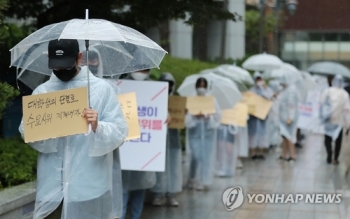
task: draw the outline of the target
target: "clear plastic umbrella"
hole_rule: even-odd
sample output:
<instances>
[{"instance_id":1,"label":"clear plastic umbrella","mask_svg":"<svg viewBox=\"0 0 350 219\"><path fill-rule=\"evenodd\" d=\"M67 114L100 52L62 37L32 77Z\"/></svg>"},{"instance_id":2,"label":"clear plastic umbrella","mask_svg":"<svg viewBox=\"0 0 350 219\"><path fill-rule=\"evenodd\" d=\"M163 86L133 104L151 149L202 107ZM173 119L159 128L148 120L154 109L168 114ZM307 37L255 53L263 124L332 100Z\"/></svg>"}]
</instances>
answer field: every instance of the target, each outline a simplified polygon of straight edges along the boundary
<instances>
[{"instance_id":1,"label":"clear plastic umbrella","mask_svg":"<svg viewBox=\"0 0 350 219\"><path fill-rule=\"evenodd\" d=\"M105 20L99 19L75 19L67 21L53 24L44 27L36 31L27 37L10 50L11 54L11 66L23 69L18 76L20 80L27 84L30 83L25 80L32 80L31 76L26 76L23 74L38 73L51 76L51 72L48 68L48 58L47 56L48 44L51 40L60 39L77 39L80 46L80 51L88 50L89 47L95 47L102 54L101 58L107 61L109 64L104 66L103 74L107 76L112 76L130 72L158 67L166 53L160 46L141 33L131 28Z\"/></svg>"},{"instance_id":2,"label":"clear plastic umbrella","mask_svg":"<svg viewBox=\"0 0 350 219\"><path fill-rule=\"evenodd\" d=\"M300 72L297 68L292 65L287 63L283 63L278 69L276 69L269 71L265 72L264 75L265 78L279 78L283 76L286 76L286 79L290 82L288 83L293 84L302 81L302 76Z\"/></svg>"},{"instance_id":3,"label":"clear plastic umbrella","mask_svg":"<svg viewBox=\"0 0 350 219\"><path fill-rule=\"evenodd\" d=\"M326 62L317 62L311 65L307 70L309 72L313 74L328 75L333 75L340 74L345 77L349 79L350 79L350 71L348 68L341 64L334 62L328 61L324 61Z\"/></svg>"},{"instance_id":4,"label":"clear plastic umbrella","mask_svg":"<svg viewBox=\"0 0 350 219\"><path fill-rule=\"evenodd\" d=\"M254 81L250 73L246 70L235 65L231 65L225 64L227 65L222 65L218 66L215 70L217 73L221 75L229 78L235 81L239 81L249 85L253 85L254 83Z\"/></svg>"},{"instance_id":5,"label":"clear plastic umbrella","mask_svg":"<svg viewBox=\"0 0 350 219\"><path fill-rule=\"evenodd\" d=\"M216 98L221 109L231 109L236 103L240 101L241 97L241 94L237 87L235 83L229 79L226 78L207 71L207 73L201 74L196 74L186 77L182 84L180 86L177 91L181 96L192 96L196 95L196 91L195 86L197 79L201 77L205 78L208 82L208 89L211 94Z\"/></svg>"},{"instance_id":6,"label":"clear plastic umbrella","mask_svg":"<svg viewBox=\"0 0 350 219\"><path fill-rule=\"evenodd\" d=\"M264 53L262 54L260 54L254 55L248 58L243 64L243 68L254 71L269 71L273 69L279 68L283 63L277 56L272 55Z\"/></svg>"}]
</instances>

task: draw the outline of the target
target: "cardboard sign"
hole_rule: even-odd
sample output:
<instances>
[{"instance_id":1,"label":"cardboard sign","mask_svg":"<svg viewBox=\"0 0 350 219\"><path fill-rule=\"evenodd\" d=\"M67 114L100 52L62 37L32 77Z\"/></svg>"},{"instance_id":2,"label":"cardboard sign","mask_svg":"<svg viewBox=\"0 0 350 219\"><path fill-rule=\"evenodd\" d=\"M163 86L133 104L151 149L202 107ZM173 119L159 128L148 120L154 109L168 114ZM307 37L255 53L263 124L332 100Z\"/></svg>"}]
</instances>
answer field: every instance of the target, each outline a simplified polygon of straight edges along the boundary
<instances>
[{"instance_id":1,"label":"cardboard sign","mask_svg":"<svg viewBox=\"0 0 350 219\"><path fill-rule=\"evenodd\" d=\"M197 115L201 113L204 114L212 114L216 113L215 105L213 96L189 96L191 97L187 97L187 102L186 107L188 111L189 114L193 115Z\"/></svg>"},{"instance_id":2,"label":"cardboard sign","mask_svg":"<svg viewBox=\"0 0 350 219\"><path fill-rule=\"evenodd\" d=\"M227 125L234 125L242 127L244 127L247 125L248 107L246 104L241 103L237 103L232 109L222 110L222 116L221 123Z\"/></svg>"},{"instance_id":3,"label":"cardboard sign","mask_svg":"<svg viewBox=\"0 0 350 219\"><path fill-rule=\"evenodd\" d=\"M166 144L166 139L168 127L165 123L168 115L168 83L166 82L143 81L123 80L119 80L118 83L121 93L127 93L134 92L136 93L138 114L140 131L140 138L124 142L124 143L120 148L121 170L147 171L154 171L161 172L165 170Z\"/></svg>"},{"instance_id":4,"label":"cardboard sign","mask_svg":"<svg viewBox=\"0 0 350 219\"><path fill-rule=\"evenodd\" d=\"M255 100L256 98L256 104L255 111L252 115L262 120L265 120L272 106L272 101L270 101L260 96L256 95Z\"/></svg>"},{"instance_id":5,"label":"cardboard sign","mask_svg":"<svg viewBox=\"0 0 350 219\"><path fill-rule=\"evenodd\" d=\"M129 129L128 135L125 140L129 140L136 139L140 138L140 131L138 114L137 107L136 92L131 92L133 93L129 93L117 95L117 97L121 106L123 113L128 125L128 129Z\"/></svg>"},{"instance_id":6,"label":"cardboard sign","mask_svg":"<svg viewBox=\"0 0 350 219\"><path fill-rule=\"evenodd\" d=\"M171 121L169 125L168 124L168 128L177 129L183 129L185 128L185 124L184 122L185 118L185 114L187 99L186 97L174 96L169 96L168 106L168 110L171 118Z\"/></svg>"},{"instance_id":7,"label":"cardboard sign","mask_svg":"<svg viewBox=\"0 0 350 219\"><path fill-rule=\"evenodd\" d=\"M255 98L256 94L250 91L246 92L244 92L242 96L242 98L240 102L243 103L248 106L248 112L250 115L254 114L256 109L256 105L255 102L256 102Z\"/></svg>"},{"instance_id":8,"label":"cardboard sign","mask_svg":"<svg viewBox=\"0 0 350 219\"><path fill-rule=\"evenodd\" d=\"M24 136L25 143L67 136L86 133L88 132L88 124L85 118L81 116L84 110L88 105L87 87L83 87L81 88L77 88L42 94L27 96L23 97L23 114Z\"/></svg>"}]
</instances>

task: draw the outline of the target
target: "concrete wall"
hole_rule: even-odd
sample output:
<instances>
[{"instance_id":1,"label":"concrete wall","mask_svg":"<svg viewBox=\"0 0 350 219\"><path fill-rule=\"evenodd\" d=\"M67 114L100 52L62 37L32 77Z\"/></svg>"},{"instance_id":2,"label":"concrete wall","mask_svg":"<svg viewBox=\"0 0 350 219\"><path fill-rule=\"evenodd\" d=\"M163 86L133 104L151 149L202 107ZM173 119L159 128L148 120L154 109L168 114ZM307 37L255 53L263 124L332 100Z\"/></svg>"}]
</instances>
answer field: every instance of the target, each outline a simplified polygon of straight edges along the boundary
<instances>
[{"instance_id":1,"label":"concrete wall","mask_svg":"<svg viewBox=\"0 0 350 219\"><path fill-rule=\"evenodd\" d=\"M226 24L226 40L225 59L231 58L232 59L239 59L245 57L245 21L240 21L236 22L230 21L222 22L224 21L214 21L209 24L208 29L208 35L207 42L208 46L207 49L208 58L212 60L221 56L221 50L222 34L224 25ZM245 20L245 0L229 0L228 8L230 12L235 13L235 12L242 16Z\"/></svg>"},{"instance_id":2,"label":"concrete wall","mask_svg":"<svg viewBox=\"0 0 350 219\"><path fill-rule=\"evenodd\" d=\"M33 215L34 207L35 193L36 191L35 186L35 182L30 182L32 183L27 183L22 185L0 191L0 219L32 219Z\"/></svg>"},{"instance_id":3,"label":"concrete wall","mask_svg":"<svg viewBox=\"0 0 350 219\"><path fill-rule=\"evenodd\" d=\"M193 51L193 27L184 23L182 20L173 20L169 22L170 36L170 55L174 57L190 59L192 59L193 55L192 53Z\"/></svg>"}]
</instances>

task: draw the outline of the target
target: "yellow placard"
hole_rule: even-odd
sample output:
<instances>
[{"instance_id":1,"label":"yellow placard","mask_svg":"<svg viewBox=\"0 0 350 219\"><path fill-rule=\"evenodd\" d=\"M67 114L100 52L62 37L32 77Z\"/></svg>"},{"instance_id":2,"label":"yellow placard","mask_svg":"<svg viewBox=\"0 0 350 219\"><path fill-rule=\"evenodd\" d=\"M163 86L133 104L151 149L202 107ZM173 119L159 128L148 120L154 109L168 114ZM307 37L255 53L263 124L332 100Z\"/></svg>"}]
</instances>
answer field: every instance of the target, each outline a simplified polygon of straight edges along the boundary
<instances>
[{"instance_id":1,"label":"yellow placard","mask_svg":"<svg viewBox=\"0 0 350 219\"><path fill-rule=\"evenodd\" d=\"M168 124L168 128L177 129L183 129L185 128L185 124L184 122L185 118L185 114L187 98L186 97L174 96L169 96L168 103L168 109L171 119L171 121L169 125Z\"/></svg>"},{"instance_id":2,"label":"yellow placard","mask_svg":"<svg viewBox=\"0 0 350 219\"><path fill-rule=\"evenodd\" d=\"M222 111L222 116L221 123L227 125L234 125L242 127L244 127L247 125L248 107L246 104L241 103L237 103L232 109L227 109Z\"/></svg>"},{"instance_id":3,"label":"yellow placard","mask_svg":"<svg viewBox=\"0 0 350 219\"><path fill-rule=\"evenodd\" d=\"M243 93L242 98L240 102L246 104L248 107L248 113L251 115L255 113L256 108L256 104L255 101L256 103L255 97L258 96L254 93L250 91Z\"/></svg>"},{"instance_id":4,"label":"yellow placard","mask_svg":"<svg viewBox=\"0 0 350 219\"><path fill-rule=\"evenodd\" d=\"M272 101L270 101L264 98L257 95L256 100L256 109L253 115L258 118L262 120L265 120L272 106Z\"/></svg>"},{"instance_id":5,"label":"yellow placard","mask_svg":"<svg viewBox=\"0 0 350 219\"><path fill-rule=\"evenodd\" d=\"M127 122L129 131L128 134L127 138L124 140L131 140L140 138L140 130L137 105L136 92L131 92L133 93L129 93L117 95L117 97L121 106L124 116Z\"/></svg>"},{"instance_id":6,"label":"yellow placard","mask_svg":"<svg viewBox=\"0 0 350 219\"><path fill-rule=\"evenodd\" d=\"M189 114L193 115L204 114L212 114L216 113L214 98L213 96L190 96L192 97L187 97L187 101L186 106L187 109Z\"/></svg>"},{"instance_id":7,"label":"yellow placard","mask_svg":"<svg viewBox=\"0 0 350 219\"><path fill-rule=\"evenodd\" d=\"M23 96L23 114L24 136L25 143L72 135L87 133L88 129L88 124L85 118L82 117L83 110L88 107L87 87L81 87L83 88L78 88L28 96Z\"/></svg>"}]
</instances>

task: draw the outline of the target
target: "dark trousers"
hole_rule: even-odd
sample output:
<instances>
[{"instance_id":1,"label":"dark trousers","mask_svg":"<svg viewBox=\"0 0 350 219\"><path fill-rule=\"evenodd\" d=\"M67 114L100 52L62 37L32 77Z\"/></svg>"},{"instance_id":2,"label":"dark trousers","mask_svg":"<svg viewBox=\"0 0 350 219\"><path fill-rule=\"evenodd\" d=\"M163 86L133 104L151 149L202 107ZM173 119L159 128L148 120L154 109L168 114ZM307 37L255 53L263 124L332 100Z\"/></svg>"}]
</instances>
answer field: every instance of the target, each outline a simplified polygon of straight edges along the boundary
<instances>
[{"instance_id":1,"label":"dark trousers","mask_svg":"<svg viewBox=\"0 0 350 219\"><path fill-rule=\"evenodd\" d=\"M330 162L332 161L332 138L330 136L326 135L325 136L325 145L327 153L327 161ZM338 160L339 154L340 154L342 139L342 134L343 130L341 130L338 137L335 142L335 147L334 160Z\"/></svg>"}]
</instances>

